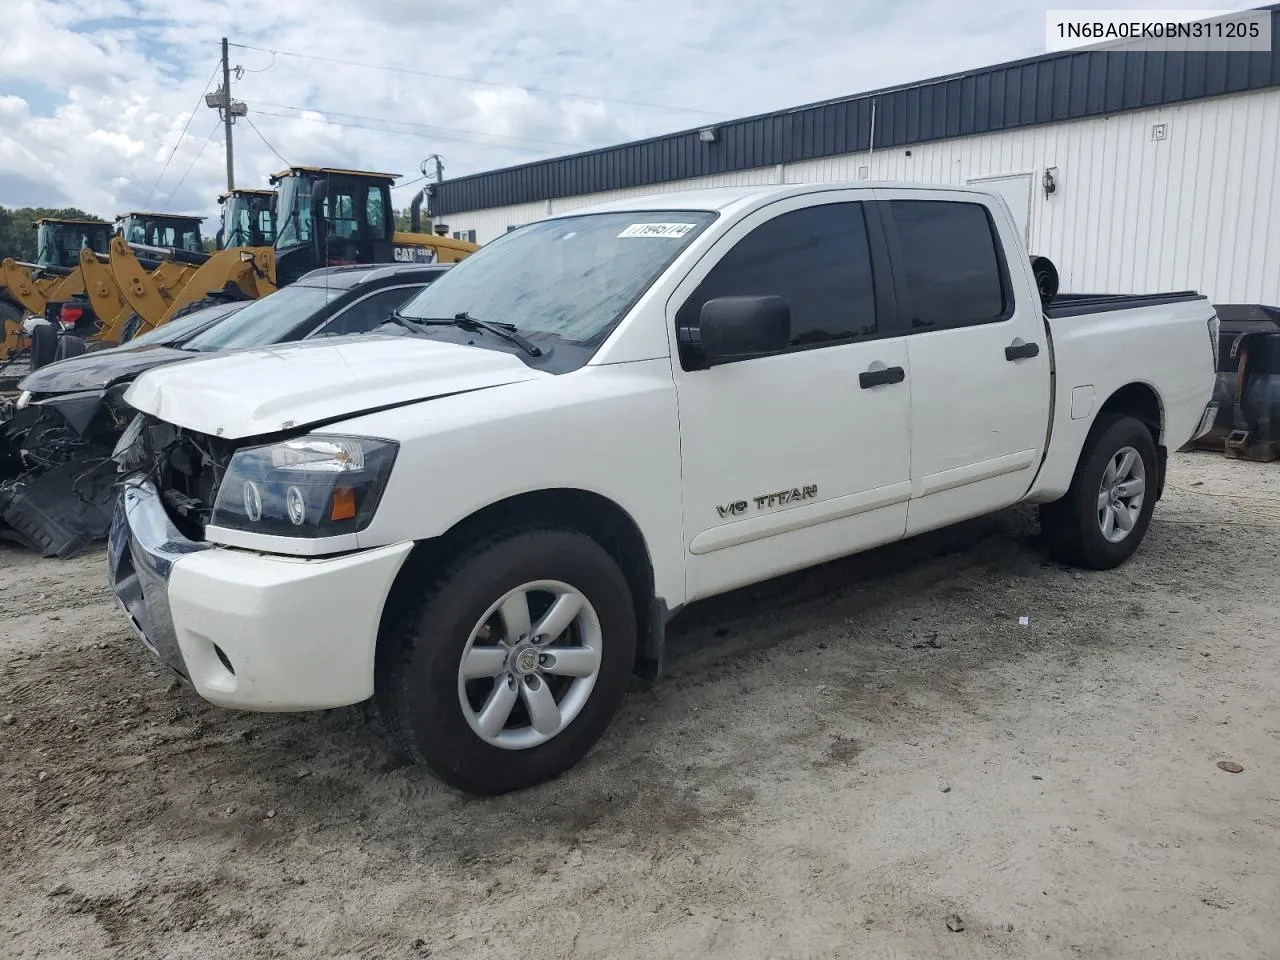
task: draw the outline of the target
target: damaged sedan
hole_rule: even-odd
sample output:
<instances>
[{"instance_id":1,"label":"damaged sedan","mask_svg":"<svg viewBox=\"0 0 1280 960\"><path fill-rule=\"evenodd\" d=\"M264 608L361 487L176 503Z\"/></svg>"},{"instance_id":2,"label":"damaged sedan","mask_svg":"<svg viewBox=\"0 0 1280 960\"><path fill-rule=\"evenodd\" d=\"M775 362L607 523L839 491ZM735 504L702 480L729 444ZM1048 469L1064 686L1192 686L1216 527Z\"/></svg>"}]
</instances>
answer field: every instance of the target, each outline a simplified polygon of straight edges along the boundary
<instances>
[{"instance_id":1,"label":"damaged sedan","mask_svg":"<svg viewBox=\"0 0 1280 960\"><path fill-rule=\"evenodd\" d=\"M210 354L312 338L360 334L382 325L394 309L447 270L444 265L378 265L320 269L262 300L214 305L151 331L118 348L88 353L41 368L19 383L20 395L0 410L0 537L40 551L46 557L68 557L108 534L116 477L111 452L136 413L122 398L130 383L145 370L179 361L196 362Z\"/></svg>"}]
</instances>

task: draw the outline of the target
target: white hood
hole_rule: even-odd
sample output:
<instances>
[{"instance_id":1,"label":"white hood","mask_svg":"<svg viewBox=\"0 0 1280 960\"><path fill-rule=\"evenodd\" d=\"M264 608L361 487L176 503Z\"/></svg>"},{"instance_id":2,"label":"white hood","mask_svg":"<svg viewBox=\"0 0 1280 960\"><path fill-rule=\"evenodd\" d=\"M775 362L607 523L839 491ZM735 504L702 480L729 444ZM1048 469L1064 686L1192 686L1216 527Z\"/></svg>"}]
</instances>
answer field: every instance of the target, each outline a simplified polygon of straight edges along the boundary
<instances>
[{"instance_id":1,"label":"white hood","mask_svg":"<svg viewBox=\"0 0 1280 960\"><path fill-rule=\"evenodd\" d=\"M187 429L231 439L269 434L403 403L549 376L531 369L510 353L419 338L368 335L341 339L308 341L192 360L147 371L132 384L123 399L138 410Z\"/></svg>"}]
</instances>

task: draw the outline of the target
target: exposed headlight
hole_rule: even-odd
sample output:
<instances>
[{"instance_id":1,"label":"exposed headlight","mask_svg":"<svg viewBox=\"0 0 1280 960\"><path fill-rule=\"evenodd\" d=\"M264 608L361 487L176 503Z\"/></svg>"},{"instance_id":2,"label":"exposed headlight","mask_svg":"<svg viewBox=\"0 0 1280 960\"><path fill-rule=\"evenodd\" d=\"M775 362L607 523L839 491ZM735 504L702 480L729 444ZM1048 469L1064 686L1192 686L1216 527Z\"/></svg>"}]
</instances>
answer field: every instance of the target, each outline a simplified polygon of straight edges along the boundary
<instances>
[{"instance_id":1,"label":"exposed headlight","mask_svg":"<svg viewBox=\"0 0 1280 960\"><path fill-rule=\"evenodd\" d=\"M30 403L32 399L32 395L31 391L22 391L19 396L16 402L16 409L21 410L26 408Z\"/></svg>"},{"instance_id":2,"label":"exposed headlight","mask_svg":"<svg viewBox=\"0 0 1280 960\"><path fill-rule=\"evenodd\" d=\"M265 534L314 538L359 532L371 522L399 449L395 442L368 438L328 436L308 436L265 446L236 451L220 484L211 520L213 526Z\"/></svg>"}]
</instances>

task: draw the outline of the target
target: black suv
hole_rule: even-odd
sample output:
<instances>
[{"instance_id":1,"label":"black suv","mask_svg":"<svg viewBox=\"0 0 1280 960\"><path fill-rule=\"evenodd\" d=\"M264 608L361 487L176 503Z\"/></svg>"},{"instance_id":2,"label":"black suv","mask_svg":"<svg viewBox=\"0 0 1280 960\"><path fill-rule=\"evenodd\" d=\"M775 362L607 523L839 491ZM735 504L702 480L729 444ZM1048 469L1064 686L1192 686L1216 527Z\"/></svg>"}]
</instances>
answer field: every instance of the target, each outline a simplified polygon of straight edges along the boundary
<instances>
[{"instance_id":1,"label":"black suv","mask_svg":"<svg viewBox=\"0 0 1280 960\"><path fill-rule=\"evenodd\" d=\"M385 264L321 268L255 302L210 306L146 333L121 347L82 354L41 367L19 382L21 395L11 420L0 423L0 536L41 550L46 556L65 556L106 535L110 520L112 472L110 458L114 444L135 413L122 400L130 382L146 370L209 353L266 346L310 338L362 334L385 324L394 310L450 268L442 264Z\"/></svg>"}]
</instances>

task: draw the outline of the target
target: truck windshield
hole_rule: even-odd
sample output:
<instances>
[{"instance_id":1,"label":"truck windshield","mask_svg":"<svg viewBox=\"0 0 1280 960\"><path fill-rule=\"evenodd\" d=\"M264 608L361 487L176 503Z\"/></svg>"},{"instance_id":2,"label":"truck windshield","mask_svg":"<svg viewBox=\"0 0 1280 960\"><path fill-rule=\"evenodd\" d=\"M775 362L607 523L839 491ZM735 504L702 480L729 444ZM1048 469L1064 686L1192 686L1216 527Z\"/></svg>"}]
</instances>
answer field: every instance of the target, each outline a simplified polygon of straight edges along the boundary
<instances>
[{"instance_id":1,"label":"truck windshield","mask_svg":"<svg viewBox=\"0 0 1280 960\"><path fill-rule=\"evenodd\" d=\"M293 284L250 304L210 329L199 334L183 345L186 350L204 352L257 347L277 343L292 335L297 327L346 290L330 289Z\"/></svg>"},{"instance_id":2,"label":"truck windshield","mask_svg":"<svg viewBox=\"0 0 1280 960\"><path fill-rule=\"evenodd\" d=\"M409 319L448 319L464 312L484 320L515 325L522 332L548 334L571 342L588 342L606 333L667 266L716 217L712 212L644 211L573 216L531 224L508 233L461 261L399 310Z\"/></svg>"}]
</instances>

